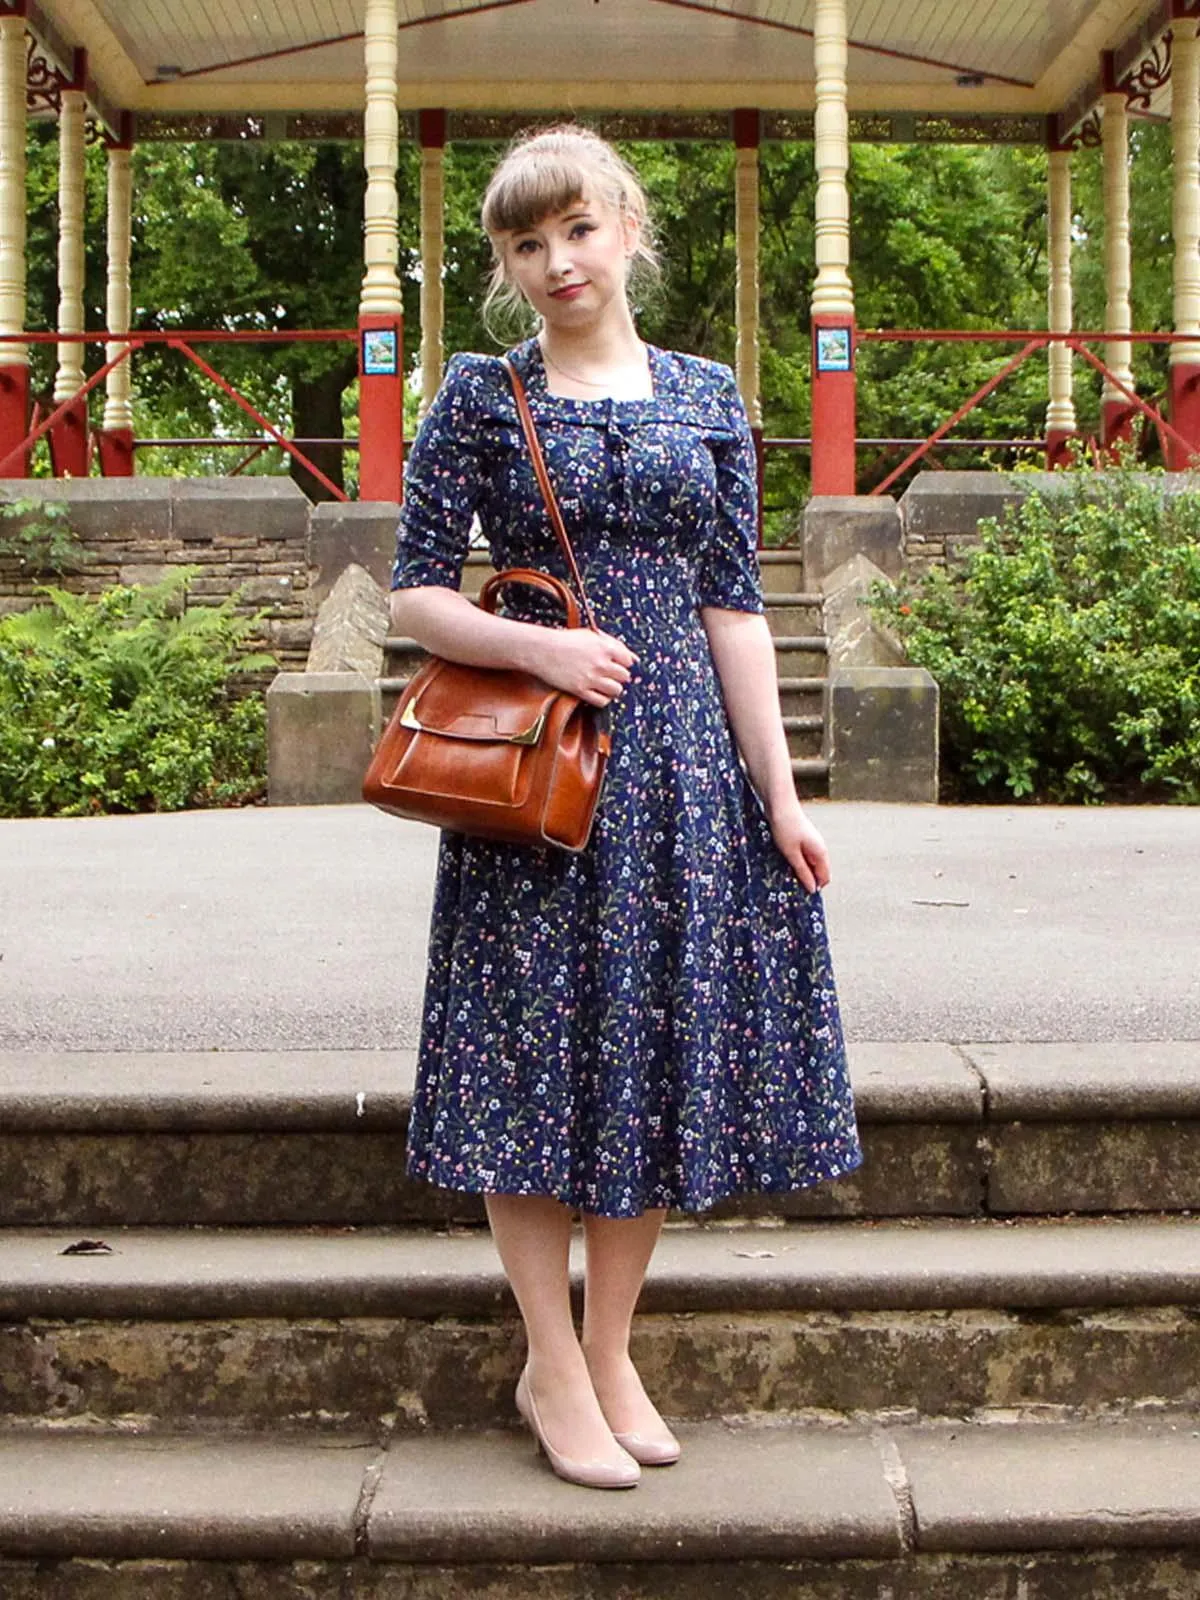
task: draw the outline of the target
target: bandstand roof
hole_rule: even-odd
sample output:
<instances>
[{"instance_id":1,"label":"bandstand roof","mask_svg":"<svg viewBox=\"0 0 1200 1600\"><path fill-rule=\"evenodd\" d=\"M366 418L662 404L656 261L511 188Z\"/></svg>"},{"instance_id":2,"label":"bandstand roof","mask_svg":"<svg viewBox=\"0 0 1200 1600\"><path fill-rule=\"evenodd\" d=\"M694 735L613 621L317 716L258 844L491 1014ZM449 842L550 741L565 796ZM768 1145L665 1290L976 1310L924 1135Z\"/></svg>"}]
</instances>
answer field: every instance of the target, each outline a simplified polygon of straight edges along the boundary
<instances>
[{"instance_id":1,"label":"bandstand roof","mask_svg":"<svg viewBox=\"0 0 1200 1600\"><path fill-rule=\"evenodd\" d=\"M813 106L813 0L400 0L400 103L405 110L438 105L461 114L582 110L718 113L742 106L804 114ZM42 0L31 0L26 9L31 31L47 59L69 72L75 50L86 50L88 96L101 119L113 127L122 112L137 114L139 136L167 131L173 121L200 116L354 114L362 108L364 0ZM850 108L858 115L1027 118L1030 129L1057 115L1063 137L1091 114L1104 87L1101 62L1108 51L1114 76L1146 90L1144 110L1163 111L1164 45L1173 7L1165 0L848 0Z\"/></svg>"}]
</instances>

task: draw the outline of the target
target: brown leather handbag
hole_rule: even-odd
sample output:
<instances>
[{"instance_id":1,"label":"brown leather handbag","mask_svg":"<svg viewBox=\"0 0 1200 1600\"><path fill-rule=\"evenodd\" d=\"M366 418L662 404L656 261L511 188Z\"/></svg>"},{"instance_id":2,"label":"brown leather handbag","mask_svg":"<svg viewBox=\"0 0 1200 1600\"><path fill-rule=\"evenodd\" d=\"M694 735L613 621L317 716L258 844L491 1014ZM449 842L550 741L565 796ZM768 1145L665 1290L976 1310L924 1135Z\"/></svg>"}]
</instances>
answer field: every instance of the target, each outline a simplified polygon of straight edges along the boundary
<instances>
[{"instance_id":1,"label":"brown leather handbag","mask_svg":"<svg viewBox=\"0 0 1200 1600\"><path fill-rule=\"evenodd\" d=\"M522 671L471 666L432 656L407 685L371 760L363 785L363 798L389 813L447 829L511 843L583 850L589 837L610 750L607 712ZM520 377L505 360L539 485L581 602L554 576L526 568L507 569L489 578L477 601L484 611L495 611L498 594L507 584L526 584L561 601L568 626L597 628L546 469Z\"/></svg>"}]
</instances>

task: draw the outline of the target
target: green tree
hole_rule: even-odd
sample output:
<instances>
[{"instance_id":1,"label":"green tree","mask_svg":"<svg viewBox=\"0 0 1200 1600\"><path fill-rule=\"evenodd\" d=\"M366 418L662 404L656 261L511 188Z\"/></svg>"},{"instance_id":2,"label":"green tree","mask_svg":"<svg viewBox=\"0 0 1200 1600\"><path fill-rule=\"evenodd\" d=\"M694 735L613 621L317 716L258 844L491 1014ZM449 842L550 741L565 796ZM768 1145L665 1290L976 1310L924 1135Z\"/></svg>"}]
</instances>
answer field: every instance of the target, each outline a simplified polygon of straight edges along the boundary
<instances>
[{"instance_id":1,"label":"green tree","mask_svg":"<svg viewBox=\"0 0 1200 1600\"><path fill-rule=\"evenodd\" d=\"M360 144L146 144L137 151L134 277L137 326L279 330L354 326L360 286L363 182ZM1045 325L1045 155L1034 148L858 145L852 150L852 271L861 327L1036 327ZM641 309L640 324L650 340L728 360L733 355L735 266L732 150L722 143L637 143L626 146L650 193L664 265L663 283ZM799 437L808 434L815 180L811 145L765 145L761 183L763 417L768 437ZM927 434L1010 358L1011 345L868 343L859 350L859 431L863 436L900 437ZM213 363L266 414L300 436L338 438L357 401L353 345L250 346L223 347ZM480 197L499 146L457 143L447 152L445 348L496 348L479 312L491 254L477 222ZM1139 125L1132 134L1135 326L1171 326L1170 130ZM173 352L140 355L135 371L141 433L253 433L246 417ZM55 314L56 141L51 127L30 132L30 326L52 328ZM1077 323L1103 324L1099 156L1085 151L1076 161ZM959 430L980 437L1038 437L1045 417L1045 358L1035 357L999 387ZM400 176L401 267L410 373L418 360L419 237L417 152L403 146ZM806 452L774 452L767 463L768 525L777 536L790 533L809 487ZM88 323L103 326L104 156L89 152ZM144 454L149 471L228 471L232 451ZM1166 352L1141 348L1135 362L1143 393L1162 393ZM898 456L859 459L863 486L879 481ZM1096 382L1078 388L1083 425L1098 420ZM329 476L340 482L342 451L335 446L314 453ZM36 353L37 386L46 394L52 381L53 351ZM956 465L983 464L985 457L959 455ZM271 456L250 470L279 470ZM300 468L297 481L320 494Z\"/></svg>"},{"instance_id":2,"label":"green tree","mask_svg":"<svg viewBox=\"0 0 1200 1600\"><path fill-rule=\"evenodd\" d=\"M138 150L135 176L138 214L133 270L142 327L190 327L274 331L354 327L362 272L362 215L364 180L360 149L349 144L287 142L274 144L145 145ZM343 395L357 377L355 344L229 345L206 358L272 420L283 412L297 437L339 439L343 436ZM173 352L153 352L142 358L142 385L172 409L195 417L195 381ZM340 487L344 482L342 449L335 444L307 449L315 463ZM314 499L328 495L303 467L292 463L291 473ZM203 396L211 427L224 419L224 409L209 390Z\"/></svg>"}]
</instances>

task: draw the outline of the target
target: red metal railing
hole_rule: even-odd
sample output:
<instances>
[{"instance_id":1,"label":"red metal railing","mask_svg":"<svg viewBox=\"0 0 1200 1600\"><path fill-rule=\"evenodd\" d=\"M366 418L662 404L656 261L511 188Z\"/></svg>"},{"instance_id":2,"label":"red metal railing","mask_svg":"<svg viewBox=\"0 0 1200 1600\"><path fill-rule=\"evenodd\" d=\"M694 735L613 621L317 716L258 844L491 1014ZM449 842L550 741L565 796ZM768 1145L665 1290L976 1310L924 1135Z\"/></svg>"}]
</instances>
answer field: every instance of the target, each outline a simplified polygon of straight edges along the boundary
<instances>
[{"instance_id":1,"label":"red metal railing","mask_svg":"<svg viewBox=\"0 0 1200 1600\"><path fill-rule=\"evenodd\" d=\"M158 446L240 449L247 453L231 468L234 474L244 470L266 450L277 446L301 463L337 500L348 497L307 455L302 445L354 447L356 440L290 439L193 347L198 345L351 342L357 338L356 330L180 330L115 333L105 330L70 336L65 342L119 345L118 353L89 376L74 395L43 416L35 405L29 433L0 459L0 477L48 434L122 362L135 352L155 345L175 349L263 429L265 437L134 440L135 450ZM1196 334L1026 330L862 329L855 334L859 344L926 343L1018 344L1022 347L923 439L858 438L857 448L905 448L909 452L869 493L881 494L936 449L1025 449L1041 447L1043 440L948 437L954 428L1033 355L1061 343L1106 378L1117 393L1155 428L1165 452L1168 438L1190 456L1194 448L1157 409L1114 375L1088 345L1121 341L1137 344L1168 345L1180 341L1197 342ZM58 331L0 335L4 343L57 344L65 339ZM763 440L763 451L812 449L811 438L770 438Z\"/></svg>"},{"instance_id":2,"label":"red metal railing","mask_svg":"<svg viewBox=\"0 0 1200 1600\"><path fill-rule=\"evenodd\" d=\"M344 501L349 497L311 460L294 439L290 439L192 347L198 344L355 342L358 336L355 330L289 330L283 331L177 330L127 333L93 332L65 337L57 332L0 335L1 342L31 344L119 344L120 350L90 375L74 394L40 419L35 415L24 439L0 458L1 478L80 404L118 366L137 351L156 344L178 351L268 434L269 441L246 439L228 441L231 445L252 446L256 455L274 443L294 458L337 499Z\"/></svg>"},{"instance_id":3,"label":"red metal railing","mask_svg":"<svg viewBox=\"0 0 1200 1600\"><path fill-rule=\"evenodd\" d=\"M997 438L952 436L952 430L1031 356L1056 344L1064 344L1105 378L1133 411L1141 414L1156 431L1165 458L1169 439L1188 456L1199 453L1194 442L1186 440L1156 406L1133 391L1087 346L1123 340L1135 344L1168 345L1179 342L1200 342L1196 335L1173 332L1119 333L1076 330L1056 334L1043 330L947 330L879 329L856 331L858 343L927 343L1018 344L1023 347L924 438L856 438L857 450L904 451L903 458L868 493L883 494L920 461L938 466L934 451L991 451L1046 450L1046 438ZM763 439L763 453L812 451L812 436Z\"/></svg>"},{"instance_id":4,"label":"red metal railing","mask_svg":"<svg viewBox=\"0 0 1200 1600\"><path fill-rule=\"evenodd\" d=\"M874 495L884 493L893 483L946 438L950 431L1032 355L1055 344L1064 345L1102 375L1128 404L1147 418L1163 442L1173 440L1188 457L1196 453L1196 445L1182 436L1155 406L1145 400L1121 379L1087 346L1117 342L1167 345L1178 342L1197 342L1197 335L1176 333L1125 333L1078 331L1055 333L1039 330L860 330L856 336L860 343L899 342L1020 343L1023 347L907 455L902 462L869 492Z\"/></svg>"}]
</instances>

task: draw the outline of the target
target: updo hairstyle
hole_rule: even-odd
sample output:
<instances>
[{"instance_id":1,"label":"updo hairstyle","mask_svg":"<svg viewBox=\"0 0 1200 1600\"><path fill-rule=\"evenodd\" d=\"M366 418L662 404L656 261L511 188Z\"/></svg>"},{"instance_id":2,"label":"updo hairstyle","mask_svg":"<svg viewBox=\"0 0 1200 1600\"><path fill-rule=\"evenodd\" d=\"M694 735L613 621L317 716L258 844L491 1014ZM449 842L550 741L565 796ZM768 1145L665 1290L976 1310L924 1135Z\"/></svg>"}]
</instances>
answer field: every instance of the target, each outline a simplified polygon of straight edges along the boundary
<instances>
[{"instance_id":1,"label":"updo hairstyle","mask_svg":"<svg viewBox=\"0 0 1200 1600\"><path fill-rule=\"evenodd\" d=\"M545 216L563 212L586 195L602 199L638 224L637 242L630 266L629 284L634 291L654 285L661 276L645 192L633 168L602 137L578 125L564 124L520 136L509 148L492 174L481 206L481 220L492 246L493 266L483 306L484 322L492 329L494 313L507 320L527 310L527 303L507 273L503 250L503 236L535 227Z\"/></svg>"}]
</instances>

